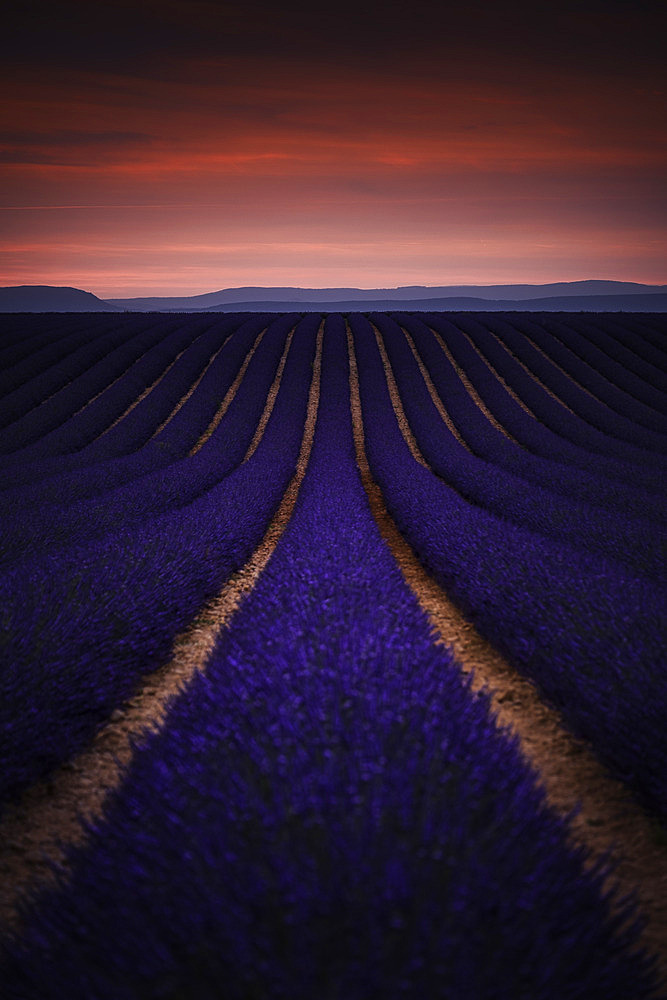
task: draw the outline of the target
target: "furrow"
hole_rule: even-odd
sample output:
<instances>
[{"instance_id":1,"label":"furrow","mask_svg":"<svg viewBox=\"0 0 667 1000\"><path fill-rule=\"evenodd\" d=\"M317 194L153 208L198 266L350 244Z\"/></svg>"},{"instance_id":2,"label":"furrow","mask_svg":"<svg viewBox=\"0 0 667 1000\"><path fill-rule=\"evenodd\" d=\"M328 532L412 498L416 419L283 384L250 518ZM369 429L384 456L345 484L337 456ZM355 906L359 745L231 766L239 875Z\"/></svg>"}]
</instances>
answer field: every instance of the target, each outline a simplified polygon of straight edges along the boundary
<instances>
[{"instance_id":1,"label":"furrow","mask_svg":"<svg viewBox=\"0 0 667 1000\"><path fill-rule=\"evenodd\" d=\"M156 345L152 344L135 359L129 367L96 393L81 406L67 417L67 422L77 416L93 403L101 396L126 377L127 373L132 371L132 368L144 359L145 357ZM148 330L154 329L150 326Z\"/></svg>"},{"instance_id":2,"label":"furrow","mask_svg":"<svg viewBox=\"0 0 667 1000\"><path fill-rule=\"evenodd\" d=\"M635 345L627 342L627 334L636 328L637 314L624 314L623 319L608 313L602 315L596 314L590 315L587 339L591 340L590 333L596 331L598 335L593 341L608 357L630 370L639 378L651 382L655 376L664 375L664 364L662 359L655 356L652 349L656 347L664 354L664 329L659 329L660 346L653 343L647 344L648 350L637 350ZM653 322L660 321L657 314L653 314L651 318ZM660 386L657 390L665 396L665 390ZM601 344L600 339L607 341L606 347Z\"/></svg>"},{"instance_id":3,"label":"furrow","mask_svg":"<svg viewBox=\"0 0 667 1000\"><path fill-rule=\"evenodd\" d=\"M260 442L274 407L283 373L294 334L295 326L290 331L286 340L283 352L278 367L274 381L268 393L265 406L255 432L242 462L245 462L249 460L257 448ZM321 337L323 327L320 327L320 335Z\"/></svg>"},{"instance_id":4,"label":"furrow","mask_svg":"<svg viewBox=\"0 0 667 1000\"><path fill-rule=\"evenodd\" d=\"M642 407L648 409L653 416L665 417L664 399L658 400L652 392L650 399L646 394L647 384L641 376L628 370L618 358L611 357L602 347L586 334L590 332L588 323L576 324L570 316L567 323L561 320L557 321L550 317L549 322L543 321L540 326L561 346L574 354L577 364L583 366L580 370L603 380L602 392L610 389L615 393L620 393L632 404L640 403ZM573 332L580 342L574 347L570 342L568 336ZM651 390L658 395L664 395L658 385L653 385ZM623 412L625 407L621 406L619 412ZM627 316L624 325L628 323ZM598 327L598 333L603 331Z\"/></svg>"},{"instance_id":5,"label":"furrow","mask_svg":"<svg viewBox=\"0 0 667 1000\"><path fill-rule=\"evenodd\" d=\"M497 334L485 327L485 332L489 333L519 365L528 376L532 380L548 395L557 403L578 419L583 419L577 414L538 377L511 349Z\"/></svg>"},{"instance_id":6,"label":"furrow","mask_svg":"<svg viewBox=\"0 0 667 1000\"><path fill-rule=\"evenodd\" d=\"M603 372L599 374L600 381L595 390L584 385L586 369L596 374L589 364L572 349L565 338L560 339L552 329L529 320L515 321L504 324L520 335L542 360L553 369L554 373L583 395L584 399L576 402L576 391L572 401L577 407L577 416L596 429L635 448L660 451L665 445L664 426L658 427L656 422L647 422L646 414L636 414L633 404L645 404L640 392L638 399L625 392L623 386L610 380ZM561 365L560 361L566 362L573 371L569 371ZM558 354L559 347L562 352L559 359L551 354ZM546 339L539 342L544 334Z\"/></svg>"},{"instance_id":7,"label":"furrow","mask_svg":"<svg viewBox=\"0 0 667 1000\"><path fill-rule=\"evenodd\" d=\"M543 359L549 363L562 375L571 381L580 390L597 403L616 413L617 411L608 404L606 400L589 389L569 371L567 371L536 342L525 329L524 325L520 326L513 324L535 351L541 355ZM548 333L564 347L571 351L576 363L581 367L591 367L585 360L580 358L569 346L565 341L560 339L550 329ZM609 386L618 391L623 391L606 376L602 375Z\"/></svg>"},{"instance_id":8,"label":"furrow","mask_svg":"<svg viewBox=\"0 0 667 1000\"><path fill-rule=\"evenodd\" d=\"M447 411L416 348L412 337L408 331L399 324L401 330L406 339L412 353L418 366L432 400L440 416L444 423L456 439L466 450L472 454L472 450L459 432L451 417Z\"/></svg>"},{"instance_id":9,"label":"furrow","mask_svg":"<svg viewBox=\"0 0 667 1000\"><path fill-rule=\"evenodd\" d=\"M208 371L233 334L229 333L220 346L211 356L199 375L187 391L181 398L167 417L157 428L151 436L150 440L157 436L174 417L193 394Z\"/></svg>"},{"instance_id":10,"label":"furrow","mask_svg":"<svg viewBox=\"0 0 667 1000\"><path fill-rule=\"evenodd\" d=\"M157 377L137 397L108 427L90 443L97 442L102 438L118 424L147 396L155 389L191 345L189 344L182 349Z\"/></svg>"},{"instance_id":11,"label":"furrow","mask_svg":"<svg viewBox=\"0 0 667 1000\"><path fill-rule=\"evenodd\" d=\"M377 327L371 324L374 332L376 341L380 352L394 410L402 433L414 459L426 468L430 470L430 465L421 453L406 416L395 380L389 359L387 355L382 337ZM351 335L348 327L348 337ZM356 365L354 371L356 372Z\"/></svg>"},{"instance_id":12,"label":"furrow","mask_svg":"<svg viewBox=\"0 0 667 1000\"><path fill-rule=\"evenodd\" d=\"M659 958L661 979L667 986L667 853L660 829L638 806L628 790L608 774L591 753L586 744L563 729L558 714L542 702L534 686L517 674L510 665L477 631L424 569L386 509L380 488L374 480L367 462L354 343L348 326L351 381L351 401L357 461L373 515L406 580L429 617L434 630L434 640L452 648L464 674L470 675L473 690L486 689L500 724L512 730L520 738L523 754L539 773L552 806L564 815L571 816L572 839L591 850L591 864L611 856L616 866L611 880L625 896L636 893L647 923L643 938L644 946Z\"/></svg>"},{"instance_id":13,"label":"furrow","mask_svg":"<svg viewBox=\"0 0 667 1000\"><path fill-rule=\"evenodd\" d=\"M502 426L486 406L467 376L465 372L456 361L449 348L443 336L430 325L429 330L439 344L450 364L454 368L464 387L477 407L478 407L495 429L502 433L506 438L521 447L521 443ZM485 357L481 353L465 331L460 330L477 354L494 376L517 404L530 416L535 419L535 415L505 381Z\"/></svg>"},{"instance_id":14,"label":"furrow","mask_svg":"<svg viewBox=\"0 0 667 1000\"><path fill-rule=\"evenodd\" d=\"M21 417L24 417L31 413L40 406L48 402L74 382L79 375L75 374L61 385L49 392L26 409L21 413ZM48 372L58 365L71 359L72 355L76 354L76 349L54 362L45 369L41 370ZM15 391L20 391L28 386L32 380L32 377L20 386L16 387ZM114 348L110 347L107 355L112 352ZM79 345L79 351L82 345ZM101 360L104 360L105 354ZM89 345L83 345L84 347Z\"/></svg>"},{"instance_id":15,"label":"furrow","mask_svg":"<svg viewBox=\"0 0 667 1000\"><path fill-rule=\"evenodd\" d=\"M97 735L92 745L75 759L58 769L51 778L29 789L17 804L8 808L0 828L0 927L16 932L20 924L19 902L55 879L54 866L65 866L67 849L86 840L86 825L102 817L107 796L119 787L136 745L141 743L142 735L160 728L168 713L170 704L187 685L193 676L204 669L220 631L226 627L243 599L252 589L271 556L291 517L311 452L319 401L323 329L323 321L319 329L304 432L295 473L261 543L241 570L231 576L218 596L207 604L193 622L175 641L171 659L146 679L136 693Z\"/></svg>"},{"instance_id":16,"label":"furrow","mask_svg":"<svg viewBox=\"0 0 667 1000\"><path fill-rule=\"evenodd\" d=\"M268 327L268 325L259 333L245 359L244 360L238 373L232 384L225 395L209 425L193 447L188 453L189 457L197 453L209 439L220 423L233 399L244 376L248 366L258 346Z\"/></svg>"}]
</instances>

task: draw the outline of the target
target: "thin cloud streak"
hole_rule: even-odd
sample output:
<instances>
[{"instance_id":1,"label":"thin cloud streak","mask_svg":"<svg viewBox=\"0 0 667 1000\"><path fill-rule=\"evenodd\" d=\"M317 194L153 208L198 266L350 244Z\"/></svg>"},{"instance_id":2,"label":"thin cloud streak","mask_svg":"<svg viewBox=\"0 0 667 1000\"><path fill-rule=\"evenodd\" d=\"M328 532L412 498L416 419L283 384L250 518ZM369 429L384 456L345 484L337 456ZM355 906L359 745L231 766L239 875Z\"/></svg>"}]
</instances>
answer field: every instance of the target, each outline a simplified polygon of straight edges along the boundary
<instances>
[{"instance_id":1,"label":"thin cloud streak","mask_svg":"<svg viewBox=\"0 0 667 1000\"><path fill-rule=\"evenodd\" d=\"M262 273L298 285L306 273L318 284L445 282L467 266L469 281L531 280L539 272L547 280L594 276L664 281L667 156L664 136L666 78L655 37L661 16L647 7L629 18L619 2L563 3L558 11L522 13L518 4L473 4L470 11L419 14L400 1L362 10L353 4L309 12L288 3L280 11L254 0L249 7L181 2L119 3L112 20L69 0L55 9L36 0L7 49L0 114L0 171L4 284L21 274L36 282L66 269L108 287L145 280L147 292L175 288L174 281L200 281L178 287L203 291L229 284L251 267L254 246L256 273L247 283L262 284ZM343 266L336 246L347 247L348 265Z\"/></svg>"}]
</instances>

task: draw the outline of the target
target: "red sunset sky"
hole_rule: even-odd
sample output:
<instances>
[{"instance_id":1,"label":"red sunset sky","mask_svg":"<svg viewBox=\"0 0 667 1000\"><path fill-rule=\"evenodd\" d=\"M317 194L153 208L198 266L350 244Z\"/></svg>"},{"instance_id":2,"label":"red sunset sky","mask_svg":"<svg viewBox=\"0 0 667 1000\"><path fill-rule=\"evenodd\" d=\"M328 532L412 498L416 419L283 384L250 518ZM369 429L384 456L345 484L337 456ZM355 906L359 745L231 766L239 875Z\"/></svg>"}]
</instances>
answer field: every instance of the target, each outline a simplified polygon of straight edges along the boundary
<instances>
[{"instance_id":1,"label":"red sunset sky","mask_svg":"<svg viewBox=\"0 0 667 1000\"><path fill-rule=\"evenodd\" d=\"M504 3L468 3L464 10L439 4L406 3L313 5L156 0L136 4L24 3L2 38L2 104L0 128L0 284L70 284L102 295L187 294L240 285L360 286L556 281L595 277L659 283L667 281L664 15L657 4L582 0L543 7Z\"/></svg>"}]
</instances>

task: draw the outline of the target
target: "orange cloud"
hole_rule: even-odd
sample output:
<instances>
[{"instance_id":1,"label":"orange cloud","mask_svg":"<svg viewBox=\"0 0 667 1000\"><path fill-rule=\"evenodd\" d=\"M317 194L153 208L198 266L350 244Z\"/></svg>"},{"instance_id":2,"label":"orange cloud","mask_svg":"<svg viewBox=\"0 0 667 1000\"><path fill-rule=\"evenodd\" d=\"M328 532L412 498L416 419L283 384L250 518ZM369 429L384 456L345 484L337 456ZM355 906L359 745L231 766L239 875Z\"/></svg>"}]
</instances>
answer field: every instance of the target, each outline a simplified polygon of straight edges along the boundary
<instances>
[{"instance_id":1,"label":"orange cloud","mask_svg":"<svg viewBox=\"0 0 667 1000\"><path fill-rule=\"evenodd\" d=\"M242 58L182 60L178 74L144 78L127 71L60 69L56 77L37 67L8 79L0 119L0 246L3 283L77 283L101 293L203 291L229 284L376 284L546 280L605 276L664 282L665 229L663 95L647 86L628 87L625 79L597 81L589 75L534 69L530 87L515 79L495 53L487 65L423 66L413 59L408 72L395 72L396 59L385 68L328 64L319 68L313 59L289 66L277 58L250 63Z\"/></svg>"}]
</instances>

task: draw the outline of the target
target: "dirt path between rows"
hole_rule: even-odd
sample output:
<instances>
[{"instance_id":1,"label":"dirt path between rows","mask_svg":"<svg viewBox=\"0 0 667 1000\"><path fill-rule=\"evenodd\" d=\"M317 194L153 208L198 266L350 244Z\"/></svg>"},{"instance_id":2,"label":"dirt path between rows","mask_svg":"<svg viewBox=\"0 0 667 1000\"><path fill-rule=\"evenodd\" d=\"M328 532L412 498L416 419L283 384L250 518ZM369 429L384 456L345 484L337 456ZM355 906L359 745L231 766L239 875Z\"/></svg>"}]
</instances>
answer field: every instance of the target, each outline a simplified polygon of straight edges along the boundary
<instances>
[{"instance_id":1,"label":"dirt path between rows","mask_svg":"<svg viewBox=\"0 0 667 1000\"><path fill-rule=\"evenodd\" d=\"M319 401L323 324L320 325L304 433L295 473L261 543L246 564L230 578L218 596L208 603L188 629L175 640L172 659L143 681L133 698L115 712L87 750L60 768L47 780L29 789L18 804L9 808L0 828L0 928L15 934L21 929L16 906L22 897L29 896L53 880L52 863L63 864L65 845L78 845L86 839L83 824L101 818L107 796L119 787L133 752L132 747L146 730L157 729L164 723L170 701L185 687L196 672L203 670L220 631L227 626L244 596L252 590L290 519L310 456ZM278 369L264 412L267 418L274 405L283 368ZM244 462L254 450L252 444Z\"/></svg>"},{"instance_id":2,"label":"dirt path between rows","mask_svg":"<svg viewBox=\"0 0 667 1000\"><path fill-rule=\"evenodd\" d=\"M231 385L222 400L208 426L188 453L188 457L192 456L198 452L208 440L217 428L222 420L237 392L248 366L268 328L266 327L260 331L252 345Z\"/></svg>"},{"instance_id":3,"label":"dirt path between rows","mask_svg":"<svg viewBox=\"0 0 667 1000\"><path fill-rule=\"evenodd\" d=\"M521 367L525 374L549 396L555 402L561 406L573 416L587 424L590 423L574 411L551 389L542 380L512 349L508 344L504 342L500 336L488 327L484 327L485 333L489 334L504 351ZM467 338L472 345L472 338L466 333ZM485 361L489 364L488 359L483 355Z\"/></svg>"},{"instance_id":4,"label":"dirt path between rows","mask_svg":"<svg viewBox=\"0 0 667 1000\"><path fill-rule=\"evenodd\" d=\"M153 440L172 420L194 393L210 368L233 335L234 330L226 336L220 346L213 351L199 375L188 389L181 397L175 405L169 414L158 426L152 434L150 440Z\"/></svg>"},{"instance_id":5,"label":"dirt path between rows","mask_svg":"<svg viewBox=\"0 0 667 1000\"><path fill-rule=\"evenodd\" d=\"M618 885L620 895L636 893L647 924L641 943L658 958L661 987L667 987L667 845L664 833L639 807L626 787L610 776L585 744L566 731L557 712L543 703L534 685L522 678L492 646L484 640L419 562L387 511L380 488L373 479L366 456L357 369L352 337L348 326L348 342L351 372L351 400L357 461L375 521L407 580L438 634L437 640L452 648L464 674L471 674L473 690L485 688L492 694L492 707L500 724L518 734L524 756L539 773L551 805L565 816L579 809L571 825L572 839L589 849L593 860L611 856L616 866L612 882ZM394 408L407 442L419 462L427 464L419 452L406 419L381 336L376 332Z\"/></svg>"},{"instance_id":6,"label":"dirt path between rows","mask_svg":"<svg viewBox=\"0 0 667 1000\"><path fill-rule=\"evenodd\" d=\"M472 454L472 450L461 434L447 410L441 397L437 391L429 373L416 347L412 335L401 325L401 332L405 337L412 354L423 378L434 405L444 424L448 428L459 444ZM475 402L481 402L474 389L467 380L463 372L455 365L458 374L462 381L465 379L464 386ZM378 329L374 327L377 336ZM498 428L504 433L503 428Z\"/></svg>"}]
</instances>

